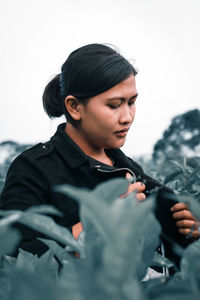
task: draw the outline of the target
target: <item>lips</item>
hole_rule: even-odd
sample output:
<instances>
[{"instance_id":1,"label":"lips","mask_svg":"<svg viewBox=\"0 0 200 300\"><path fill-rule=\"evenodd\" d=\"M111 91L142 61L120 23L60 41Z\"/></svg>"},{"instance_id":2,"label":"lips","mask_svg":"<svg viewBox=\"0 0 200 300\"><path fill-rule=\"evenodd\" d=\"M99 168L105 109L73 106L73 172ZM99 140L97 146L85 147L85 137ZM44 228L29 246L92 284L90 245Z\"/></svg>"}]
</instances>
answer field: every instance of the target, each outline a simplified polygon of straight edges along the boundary
<instances>
[{"instance_id":1,"label":"lips","mask_svg":"<svg viewBox=\"0 0 200 300\"><path fill-rule=\"evenodd\" d=\"M119 131L116 131L115 134L121 133L125 133L128 132L129 128L125 128Z\"/></svg>"},{"instance_id":2,"label":"lips","mask_svg":"<svg viewBox=\"0 0 200 300\"><path fill-rule=\"evenodd\" d=\"M117 131L114 133L117 137L122 138L126 136L129 129L130 128L123 128L122 130L118 131Z\"/></svg>"}]
</instances>

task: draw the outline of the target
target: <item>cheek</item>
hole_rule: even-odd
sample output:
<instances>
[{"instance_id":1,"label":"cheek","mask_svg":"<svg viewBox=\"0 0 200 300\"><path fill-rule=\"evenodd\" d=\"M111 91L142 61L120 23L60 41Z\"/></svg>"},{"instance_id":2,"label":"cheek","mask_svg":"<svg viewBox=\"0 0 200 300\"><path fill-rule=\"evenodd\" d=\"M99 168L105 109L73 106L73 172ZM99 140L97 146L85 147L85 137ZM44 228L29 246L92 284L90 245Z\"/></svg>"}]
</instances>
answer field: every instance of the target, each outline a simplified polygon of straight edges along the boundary
<instances>
[{"instance_id":1,"label":"cheek","mask_svg":"<svg viewBox=\"0 0 200 300\"><path fill-rule=\"evenodd\" d=\"M105 109L99 109L97 113L96 111L92 114L90 123L93 122L93 126L94 126L100 129L101 128L112 128L115 123L117 119L117 115L112 112L111 110Z\"/></svg>"},{"instance_id":2,"label":"cheek","mask_svg":"<svg viewBox=\"0 0 200 300\"><path fill-rule=\"evenodd\" d=\"M101 133L103 132L104 134L109 133L110 130L113 130L114 125L115 121L113 120L112 116L105 115L104 114L102 118L98 118L98 117L94 119L94 125L97 131L99 131Z\"/></svg>"}]
</instances>

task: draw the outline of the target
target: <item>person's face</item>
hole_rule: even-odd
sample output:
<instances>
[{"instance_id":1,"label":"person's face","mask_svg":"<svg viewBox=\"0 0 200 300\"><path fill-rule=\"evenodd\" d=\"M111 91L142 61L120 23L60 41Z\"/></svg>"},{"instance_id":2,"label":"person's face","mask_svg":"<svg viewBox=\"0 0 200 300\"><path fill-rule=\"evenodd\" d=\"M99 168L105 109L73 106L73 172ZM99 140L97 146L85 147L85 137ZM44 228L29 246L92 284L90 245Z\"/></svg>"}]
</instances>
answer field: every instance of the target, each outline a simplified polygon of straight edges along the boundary
<instances>
[{"instance_id":1,"label":"person's face","mask_svg":"<svg viewBox=\"0 0 200 300\"><path fill-rule=\"evenodd\" d=\"M98 95L91 98L86 105L81 105L81 121L78 128L79 132L84 139L90 147L95 148L118 148L122 147L125 142L126 136L129 129L134 119L135 115L135 102L137 97L137 93L135 79L134 75L130 75L130 77L112 88Z\"/></svg>"}]
</instances>

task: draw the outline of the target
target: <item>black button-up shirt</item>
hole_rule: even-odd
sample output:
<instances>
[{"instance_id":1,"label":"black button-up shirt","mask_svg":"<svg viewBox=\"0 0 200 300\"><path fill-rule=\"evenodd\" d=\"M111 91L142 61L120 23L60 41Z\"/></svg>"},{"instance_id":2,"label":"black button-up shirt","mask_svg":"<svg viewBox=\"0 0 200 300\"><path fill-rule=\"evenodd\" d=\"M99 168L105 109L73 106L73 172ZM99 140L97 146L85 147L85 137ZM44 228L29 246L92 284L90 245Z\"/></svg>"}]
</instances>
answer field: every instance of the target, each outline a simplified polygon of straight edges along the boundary
<instances>
[{"instance_id":1,"label":"black button-up shirt","mask_svg":"<svg viewBox=\"0 0 200 300\"><path fill-rule=\"evenodd\" d=\"M48 204L52 205L65 214L63 218L55 218L57 223L70 229L75 224L80 221L79 216L79 208L77 202L59 193L53 192L53 186L66 183L79 187L84 187L92 189L98 184L111 178L118 177L124 177L128 171L139 181L144 181L146 186L146 196L158 186L162 190L168 190L155 180L147 176L139 165L131 159L126 156L120 149L107 149L107 154L114 160L114 167L110 167L87 156L71 139L64 130L65 123L59 125L57 131L47 143L40 143L25 151L16 158L11 165L8 171L5 184L0 199L0 209L15 209L24 210L34 205ZM170 202L160 196L158 198L158 205L156 214L163 228L163 231L173 239L185 246L188 243L183 236L179 234L171 215L170 208L174 203ZM20 247L31 252L41 254L46 250L46 246L41 242L35 239L40 234L23 226L18 224L18 226L22 234L23 239Z\"/></svg>"}]
</instances>

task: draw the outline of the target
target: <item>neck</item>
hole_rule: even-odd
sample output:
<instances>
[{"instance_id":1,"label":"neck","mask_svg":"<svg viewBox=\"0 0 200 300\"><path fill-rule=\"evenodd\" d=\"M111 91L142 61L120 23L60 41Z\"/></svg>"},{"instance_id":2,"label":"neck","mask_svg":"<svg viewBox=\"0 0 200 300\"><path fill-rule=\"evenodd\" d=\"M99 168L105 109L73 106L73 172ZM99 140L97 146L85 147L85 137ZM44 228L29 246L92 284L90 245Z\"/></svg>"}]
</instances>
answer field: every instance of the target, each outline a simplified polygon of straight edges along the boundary
<instances>
[{"instance_id":1,"label":"neck","mask_svg":"<svg viewBox=\"0 0 200 300\"><path fill-rule=\"evenodd\" d=\"M97 160L109 165L113 166L113 162L112 161L105 152L105 149L103 148L91 146L89 142L82 136L78 130L69 123L66 123L65 130L65 131L68 135L79 147L85 154Z\"/></svg>"}]
</instances>

